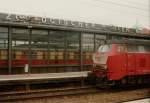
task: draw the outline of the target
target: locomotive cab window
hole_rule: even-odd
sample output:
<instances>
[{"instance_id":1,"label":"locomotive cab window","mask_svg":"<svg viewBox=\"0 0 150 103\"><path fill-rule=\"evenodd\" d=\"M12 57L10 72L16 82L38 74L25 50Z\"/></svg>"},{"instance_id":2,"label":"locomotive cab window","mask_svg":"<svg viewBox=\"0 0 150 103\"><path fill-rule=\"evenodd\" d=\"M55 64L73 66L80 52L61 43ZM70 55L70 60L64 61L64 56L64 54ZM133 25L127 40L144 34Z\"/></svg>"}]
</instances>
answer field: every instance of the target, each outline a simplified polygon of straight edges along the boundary
<instances>
[{"instance_id":1,"label":"locomotive cab window","mask_svg":"<svg viewBox=\"0 0 150 103\"><path fill-rule=\"evenodd\" d=\"M100 52L107 52L111 50L111 45L106 45L108 44L104 45L101 45L98 50Z\"/></svg>"}]
</instances>

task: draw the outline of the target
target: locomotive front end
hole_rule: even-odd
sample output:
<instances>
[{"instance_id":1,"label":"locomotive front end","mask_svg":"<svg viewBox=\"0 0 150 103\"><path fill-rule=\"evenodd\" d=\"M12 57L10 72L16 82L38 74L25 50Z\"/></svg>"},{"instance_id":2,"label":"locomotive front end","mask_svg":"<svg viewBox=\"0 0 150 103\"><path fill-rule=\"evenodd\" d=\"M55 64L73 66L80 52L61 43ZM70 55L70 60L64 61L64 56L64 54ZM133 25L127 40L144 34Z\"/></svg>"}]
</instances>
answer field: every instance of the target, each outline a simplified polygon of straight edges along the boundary
<instances>
[{"instance_id":1,"label":"locomotive front end","mask_svg":"<svg viewBox=\"0 0 150 103\"><path fill-rule=\"evenodd\" d=\"M103 45L101 45L98 49L96 53L93 54L93 64L92 73L97 77L105 77L106 76L107 68L107 62L108 58L111 53L111 45L107 44Z\"/></svg>"},{"instance_id":2,"label":"locomotive front end","mask_svg":"<svg viewBox=\"0 0 150 103\"><path fill-rule=\"evenodd\" d=\"M110 53L111 47L111 45L106 45L108 44L104 45L101 45L96 53L93 54L93 68L102 69L106 70L107 68L107 63L108 57Z\"/></svg>"}]
</instances>

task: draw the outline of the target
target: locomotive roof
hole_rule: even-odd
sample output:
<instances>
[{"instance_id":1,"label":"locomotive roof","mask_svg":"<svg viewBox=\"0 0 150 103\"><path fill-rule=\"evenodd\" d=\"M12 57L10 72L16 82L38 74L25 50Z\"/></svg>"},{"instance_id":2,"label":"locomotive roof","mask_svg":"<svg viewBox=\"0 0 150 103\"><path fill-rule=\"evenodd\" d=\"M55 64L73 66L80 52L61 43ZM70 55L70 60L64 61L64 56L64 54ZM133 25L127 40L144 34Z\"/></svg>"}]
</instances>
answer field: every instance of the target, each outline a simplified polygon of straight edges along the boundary
<instances>
[{"instance_id":1,"label":"locomotive roof","mask_svg":"<svg viewBox=\"0 0 150 103\"><path fill-rule=\"evenodd\" d=\"M142 40L107 40L106 43L109 44L127 44L140 45L145 45L150 46L150 41L146 40L148 41L144 40L146 41Z\"/></svg>"}]
</instances>

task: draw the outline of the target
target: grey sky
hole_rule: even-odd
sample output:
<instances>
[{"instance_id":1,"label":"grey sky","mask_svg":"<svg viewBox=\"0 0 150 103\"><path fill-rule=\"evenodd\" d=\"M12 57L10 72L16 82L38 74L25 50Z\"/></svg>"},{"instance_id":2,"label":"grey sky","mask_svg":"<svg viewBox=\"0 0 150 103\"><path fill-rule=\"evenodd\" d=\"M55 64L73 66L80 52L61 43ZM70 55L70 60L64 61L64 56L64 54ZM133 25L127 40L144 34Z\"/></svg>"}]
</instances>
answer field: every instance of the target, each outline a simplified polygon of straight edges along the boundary
<instances>
[{"instance_id":1,"label":"grey sky","mask_svg":"<svg viewBox=\"0 0 150 103\"><path fill-rule=\"evenodd\" d=\"M111 24L121 26L129 27L133 27L136 23L137 22L140 26L144 27L148 27L150 22L149 13L150 11L148 11L150 6L149 5L149 0L0 0L0 12L14 13L21 14L50 17L63 19L80 21L87 22L103 24Z\"/></svg>"}]
</instances>

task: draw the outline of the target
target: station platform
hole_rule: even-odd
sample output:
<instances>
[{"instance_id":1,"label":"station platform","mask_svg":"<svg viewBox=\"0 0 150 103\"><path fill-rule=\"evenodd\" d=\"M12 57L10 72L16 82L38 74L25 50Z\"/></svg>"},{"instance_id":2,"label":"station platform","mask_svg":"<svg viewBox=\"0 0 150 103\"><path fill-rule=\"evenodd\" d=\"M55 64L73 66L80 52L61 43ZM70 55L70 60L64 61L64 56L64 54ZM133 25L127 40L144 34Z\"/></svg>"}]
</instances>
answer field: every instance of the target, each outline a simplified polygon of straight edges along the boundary
<instances>
[{"instance_id":1,"label":"station platform","mask_svg":"<svg viewBox=\"0 0 150 103\"><path fill-rule=\"evenodd\" d=\"M90 71L84 71L80 72L72 72L56 73L51 73L35 74L25 74L9 75L0 75L0 86L2 82L17 82L28 81L43 80L55 80L66 79L81 78L86 78L88 76L88 72Z\"/></svg>"}]
</instances>

